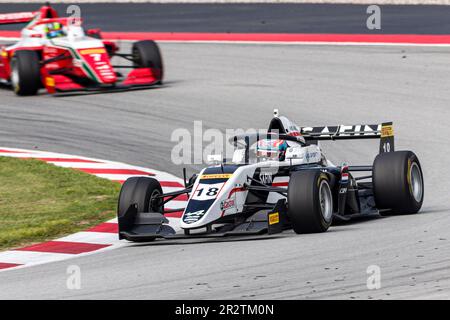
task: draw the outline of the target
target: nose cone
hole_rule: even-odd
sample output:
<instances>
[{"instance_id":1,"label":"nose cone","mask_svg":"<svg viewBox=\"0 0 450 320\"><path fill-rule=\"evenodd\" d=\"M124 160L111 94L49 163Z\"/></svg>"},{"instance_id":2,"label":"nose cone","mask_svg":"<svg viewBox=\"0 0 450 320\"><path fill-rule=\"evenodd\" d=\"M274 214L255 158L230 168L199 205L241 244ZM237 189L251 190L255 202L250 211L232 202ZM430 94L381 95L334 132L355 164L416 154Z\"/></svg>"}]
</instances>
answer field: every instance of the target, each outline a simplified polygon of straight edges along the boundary
<instances>
[{"instance_id":1,"label":"nose cone","mask_svg":"<svg viewBox=\"0 0 450 320\"><path fill-rule=\"evenodd\" d=\"M79 52L85 63L85 70L91 78L99 83L103 83L108 84L117 82L117 77L111 65L109 57L105 48L103 46L98 48L82 49Z\"/></svg>"}]
</instances>

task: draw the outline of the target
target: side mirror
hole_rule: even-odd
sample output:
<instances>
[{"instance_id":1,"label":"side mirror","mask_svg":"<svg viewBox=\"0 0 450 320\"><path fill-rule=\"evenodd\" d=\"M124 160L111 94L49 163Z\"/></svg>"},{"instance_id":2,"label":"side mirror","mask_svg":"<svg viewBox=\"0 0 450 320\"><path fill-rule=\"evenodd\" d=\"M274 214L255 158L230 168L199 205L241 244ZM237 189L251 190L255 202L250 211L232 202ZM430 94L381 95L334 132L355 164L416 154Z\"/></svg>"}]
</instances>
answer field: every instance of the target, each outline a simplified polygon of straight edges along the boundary
<instances>
[{"instance_id":1,"label":"side mirror","mask_svg":"<svg viewBox=\"0 0 450 320\"><path fill-rule=\"evenodd\" d=\"M222 155L220 154L215 154L213 155L208 155L207 158L207 163L210 164L218 164L222 163Z\"/></svg>"},{"instance_id":2,"label":"side mirror","mask_svg":"<svg viewBox=\"0 0 450 320\"><path fill-rule=\"evenodd\" d=\"M86 32L87 35L94 38L98 39L102 39L101 30L99 29L88 29Z\"/></svg>"},{"instance_id":3,"label":"side mirror","mask_svg":"<svg viewBox=\"0 0 450 320\"><path fill-rule=\"evenodd\" d=\"M236 149L234 152L232 160L232 162L237 164L242 163L245 161L245 154L246 150L244 149Z\"/></svg>"}]
</instances>

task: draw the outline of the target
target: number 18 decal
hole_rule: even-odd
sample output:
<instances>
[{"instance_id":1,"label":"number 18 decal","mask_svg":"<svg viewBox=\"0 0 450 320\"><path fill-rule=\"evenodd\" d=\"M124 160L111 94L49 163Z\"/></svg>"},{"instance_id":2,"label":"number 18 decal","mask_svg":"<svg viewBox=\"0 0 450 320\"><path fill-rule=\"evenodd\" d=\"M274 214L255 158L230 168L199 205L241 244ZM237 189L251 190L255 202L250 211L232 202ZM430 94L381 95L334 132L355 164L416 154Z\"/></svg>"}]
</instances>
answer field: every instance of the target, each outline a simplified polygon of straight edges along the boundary
<instances>
[{"instance_id":1,"label":"number 18 decal","mask_svg":"<svg viewBox=\"0 0 450 320\"><path fill-rule=\"evenodd\" d=\"M224 183L218 183L216 184L199 184L196 190L194 191L191 199L195 200L199 200L201 201L215 199L220 191Z\"/></svg>"}]
</instances>

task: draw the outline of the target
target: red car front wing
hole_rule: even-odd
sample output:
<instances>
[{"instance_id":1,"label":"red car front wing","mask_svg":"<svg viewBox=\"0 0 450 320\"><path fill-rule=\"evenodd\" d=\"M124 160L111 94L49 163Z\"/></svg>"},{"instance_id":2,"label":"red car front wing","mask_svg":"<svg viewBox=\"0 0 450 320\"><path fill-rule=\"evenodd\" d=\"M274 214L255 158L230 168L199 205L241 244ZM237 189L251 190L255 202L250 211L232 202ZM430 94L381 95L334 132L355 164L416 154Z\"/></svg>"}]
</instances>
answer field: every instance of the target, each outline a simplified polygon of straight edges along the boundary
<instances>
[{"instance_id":1,"label":"red car front wing","mask_svg":"<svg viewBox=\"0 0 450 320\"><path fill-rule=\"evenodd\" d=\"M121 90L127 90L135 88L143 88L156 85L161 83L161 74L160 70L151 68L138 68L134 69L128 74L124 80L114 83L105 84L90 82L86 84L70 76L62 74L48 74L45 68L42 68L42 78L44 86L49 94L81 91L98 91Z\"/></svg>"}]
</instances>

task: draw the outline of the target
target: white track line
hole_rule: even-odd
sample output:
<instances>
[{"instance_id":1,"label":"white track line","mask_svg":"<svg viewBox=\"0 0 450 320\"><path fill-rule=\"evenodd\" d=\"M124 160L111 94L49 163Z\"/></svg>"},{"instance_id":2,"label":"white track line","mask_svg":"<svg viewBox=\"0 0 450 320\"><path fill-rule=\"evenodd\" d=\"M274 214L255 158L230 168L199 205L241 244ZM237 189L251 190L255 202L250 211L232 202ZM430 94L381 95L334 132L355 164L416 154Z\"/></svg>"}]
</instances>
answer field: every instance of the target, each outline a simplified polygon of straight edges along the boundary
<instances>
[{"instance_id":1,"label":"white track line","mask_svg":"<svg viewBox=\"0 0 450 320\"><path fill-rule=\"evenodd\" d=\"M304 41L291 41L287 42L277 41L239 41L217 40L218 41L210 40L191 40L187 41L177 40L157 40L158 43L165 43L184 44L188 43L197 44L234 44L257 45L269 45L296 46L294 45L302 46L306 45L315 46L386 46L409 47L450 47L450 43L432 43L428 44L418 43L402 43L380 42L338 42ZM0 37L0 41L17 41L21 38L9 37ZM137 40L108 39L104 40L118 41L126 43L132 43Z\"/></svg>"},{"instance_id":2,"label":"white track line","mask_svg":"<svg viewBox=\"0 0 450 320\"><path fill-rule=\"evenodd\" d=\"M450 5L450 0L379 0L375 1L371 0L60 0L59 3L75 3L79 4L86 3L144 3L171 4L178 3L185 4L189 3L194 4L199 4L200 3L207 4L244 3L248 4L271 3L293 3L300 4L304 3L313 4L364 4L369 5L373 4L384 5L424 5L422 4L431 5ZM37 3L41 4L44 2L40 0L0 0L0 3Z\"/></svg>"},{"instance_id":3,"label":"white track line","mask_svg":"<svg viewBox=\"0 0 450 320\"><path fill-rule=\"evenodd\" d=\"M43 252L23 251L19 251L11 250L10 251L0 252L0 261L4 263L11 263L25 265L31 264L44 263L58 261L74 257L74 254L51 253Z\"/></svg>"},{"instance_id":4,"label":"white track line","mask_svg":"<svg viewBox=\"0 0 450 320\"><path fill-rule=\"evenodd\" d=\"M86 243L101 244L106 244L110 245L119 243L123 243L123 241L119 240L116 233L98 232L80 232L58 239L59 241L76 242Z\"/></svg>"}]
</instances>

